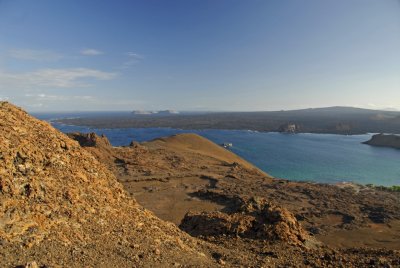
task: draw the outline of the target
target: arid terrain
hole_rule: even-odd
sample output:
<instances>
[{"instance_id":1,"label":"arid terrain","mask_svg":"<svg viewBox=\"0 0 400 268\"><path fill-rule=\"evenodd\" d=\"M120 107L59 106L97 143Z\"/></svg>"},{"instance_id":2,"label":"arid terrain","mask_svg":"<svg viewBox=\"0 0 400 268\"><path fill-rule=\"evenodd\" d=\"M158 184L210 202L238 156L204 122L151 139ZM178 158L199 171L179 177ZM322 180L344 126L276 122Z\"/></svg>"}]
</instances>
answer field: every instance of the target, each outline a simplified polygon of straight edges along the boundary
<instances>
[{"instance_id":1,"label":"arid terrain","mask_svg":"<svg viewBox=\"0 0 400 268\"><path fill-rule=\"evenodd\" d=\"M386 190L351 184L333 185L287 181L269 176L229 151L195 134L183 134L143 143L132 142L128 147L113 147L106 138L91 134L73 133L66 135L8 103L2 102L0 106L0 267L23 267L27 265L42 267L291 267L400 267L400 193Z\"/></svg>"},{"instance_id":2,"label":"arid terrain","mask_svg":"<svg viewBox=\"0 0 400 268\"><path fill-rule=\"evenodd\" d=\"M138 202L164 220L173 222L192 235L233 250L239 248L246 249L262 262L262 253L269 241L257 238L256 232L247 230L244 222L264 209L265 203L278 204L289 210L304 229L295 231L296 235L301 234L308 237L301 243L292 238L285 239L290 243L307 245L311 249L318 250L327 247L347 255L343 259L348 260L372 256L386 252L389 256L400 249L400 197L399 193L350 184L335 185L295 182L272 178L229 151L195 134L182 134L139 144L134 142L128 147L111 147L106 137L100 137L93 134L68 134L77 140L112 170L124 187ZM274 254L282 253L283 249L275 249ZM385 264L385 257L380 257L381 265ZM279 240L286 240L280 236ZM323 261L315 265L322 265Z\"/></svg>"}]
</instances>

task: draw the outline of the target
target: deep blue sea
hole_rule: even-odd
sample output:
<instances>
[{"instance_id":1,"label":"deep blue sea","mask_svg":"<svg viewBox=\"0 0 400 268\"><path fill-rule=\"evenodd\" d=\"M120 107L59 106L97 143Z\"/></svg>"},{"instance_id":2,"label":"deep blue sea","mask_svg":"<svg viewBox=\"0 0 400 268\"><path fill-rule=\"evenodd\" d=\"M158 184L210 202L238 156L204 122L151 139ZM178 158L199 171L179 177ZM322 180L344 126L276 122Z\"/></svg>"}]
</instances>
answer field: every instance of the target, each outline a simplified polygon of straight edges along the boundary
<instances>
[{"instance_id":1,"label":"deep blue sea","mask_svg":"<svg viewBox=\"0 0 400 268\"><path fill-rule=\"evenodd\" d=\"M95 132L99 134L105 134L114 146L128 145L132 140L141 142L164 136L189 132L196 133L209 139L218 144L228 142L233 144L232 151L271 175L275 177L293 180L303 180L329 183L348 182L354 182L364 184L370 183L383 186L400 185L400 150L371 146L360 143L370 138L371 134L350 136L329 134L292 134L270 133L236 130L184 130L165 128L136 128L114 129L95 129L84 127L64 125L53 123L54 126L64 132L78 131L83 132ZM50 117L38 116L45 119Z\"/></svg>"}]
</instances>

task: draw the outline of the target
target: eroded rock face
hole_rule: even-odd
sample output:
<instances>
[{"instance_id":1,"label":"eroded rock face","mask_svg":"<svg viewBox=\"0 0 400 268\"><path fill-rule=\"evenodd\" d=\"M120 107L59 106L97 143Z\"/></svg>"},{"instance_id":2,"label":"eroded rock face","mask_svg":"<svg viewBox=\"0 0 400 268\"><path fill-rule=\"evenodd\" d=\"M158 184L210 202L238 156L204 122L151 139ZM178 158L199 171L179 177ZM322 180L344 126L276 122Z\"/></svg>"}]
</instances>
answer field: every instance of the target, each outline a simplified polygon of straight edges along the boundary
<instances>
[{"instance_id":1,"label":"eroded rock face","mask_svg":"<svg viewBox=\"0 0 400 268\"><path fill-rule=\"evenodd\" d=\"M199 213L193 212L188 212L179 227L184 230L190 234L194 236L210 236L231 235L246 236L248 232L252 227L255 221L254 217L247 215L235 214L229 215L225 213L219 212L203 212Z\"/></svg>"},{"instance_id":2,"label":"eroded rock face","mask_svg":"<svg viewBox=\"0 0 400 268\"><path fill-rule=\"evenodd\" d=\"M70 225L66 222L77 223L96 213L102 214L103 208L124 198L123 190L110 173L89 154L85 154L77 143L66 138L63 134L56 131L46 123L33 119L24 112L4 102L0 110L0 149L2 153L0 164L0 189L1 193L0 218L0 238L12 241L18 240L28 244L40 242L54 226Z\"/></svg>"},{"instance_id":3,"label":"eroded rock face","mask_svg":"<svg viewBox=\"0 0 400 268\"><path fill-rule=\"evenodd\" d=\"M67 135L74 140L78 141L81 146L84 147L96 147L94 146L101 147L110 147L111 145L108 139L104 135L100 136L99 136L95 133L80 133L77 132L73 133L68 133Z\"/></svg>"},{"instance_id":4,"label":"eroded rock face","mask_svg":"<svg viewBox=\"0 0 400 268\"><path fill-rule=\"evenodd\" d=\"M180 228L194 236L211 236L230 235L239 236L244 238L259 239L271 241L283 241L293 245L302 246L308 237L307 233L303 229L293 214L286 209L267 202L263 199L251 198L247 200L240 199L241 203L238 207L237 211L229 214L220 212L202 213L197 213L189 212L182 221Z\"/></svg>"}]
</instances>

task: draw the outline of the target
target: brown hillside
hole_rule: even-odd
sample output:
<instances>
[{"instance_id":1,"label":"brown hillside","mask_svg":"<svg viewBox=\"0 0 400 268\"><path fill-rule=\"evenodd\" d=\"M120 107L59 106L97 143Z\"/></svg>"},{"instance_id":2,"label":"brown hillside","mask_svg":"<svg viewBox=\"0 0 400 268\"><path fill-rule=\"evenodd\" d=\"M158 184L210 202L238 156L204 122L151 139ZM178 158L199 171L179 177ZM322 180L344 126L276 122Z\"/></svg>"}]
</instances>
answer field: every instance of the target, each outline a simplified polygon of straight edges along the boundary
<instances>
[{"instance_id":1,"label":"brown hillside","mask_svg":"<svg viewBox=\"0 0 400 268\"><path fill-rule=\"evenodd\" d=\"M134 142L129 146L117 147L97 145L83 147L95 155L101 161L108 159L105 164L111 168L126 190L144 206L162 219L173 222L191 235L225 249L225 254L212 253L213 258L228 267L369 267L396 267L400 265L400 244L398 239L400 232L400 193L369 188L365 186L346 184L340 186L273 179L258 171L252 165L248 168L238 162L238 158L227 150L196 135L181 134L173 137L159 139L141 144ZM91 134L79 134L83 137L90 137L98 141L105 139Z\"/></svg>"},{"instance_id":2,"label":"brown hillside","mask_svg":"<svg viewBox=\"0 0 400 268\"><path fill-rule=\"evenodd\" d=\"M113 175L88 152L82 149L77 142L70 139L47 124L32 117L20 109L6 102L0 102L0 111L0 267L14 267L35 260L39 266L44 265L52 267L89 267L178 266L182 263L195 266L213 266L211 259L197 241L181 231L174 225L160 220L137 204L135 200L128 197Z\"/></svg>"},{"instance_id":3,"label":"brown hillside","mask_svg":"<svg viewBox=\"0 0 400 268\"><path fill-rule=\"evenodd\" d=\"M147 143L142 143L145 145L151 146L151 144L156 144L161 143L162 146L172 149L176 151L187 151L210 157L214 158L220 161L224 161L228 163L232 163L236 162L246 168L251 169L258 169L235 154L224 148L199 135L191 133L186 133L162 138L156 139ZM261 172L263 171L257 170ZM270 175L264 174L268 176Z\"/></svg>"}]
</instances>

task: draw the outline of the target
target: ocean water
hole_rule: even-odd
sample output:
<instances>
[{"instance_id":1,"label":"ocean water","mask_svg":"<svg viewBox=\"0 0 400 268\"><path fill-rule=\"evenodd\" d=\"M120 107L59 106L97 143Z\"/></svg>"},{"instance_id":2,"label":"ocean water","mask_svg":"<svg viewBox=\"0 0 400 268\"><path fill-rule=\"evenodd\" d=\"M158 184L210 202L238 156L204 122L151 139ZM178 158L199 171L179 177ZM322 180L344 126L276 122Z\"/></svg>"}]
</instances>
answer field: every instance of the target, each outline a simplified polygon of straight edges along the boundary
<instances>
[{"instance_id":1,"label":"ocean water","mask_svg":"<svg viewBox=\"0 0 400 268\"><path fill-rule=\"evenodd\" d=\"M236 130L185 130L166 128L136 128L114 129L96 129L78 126L71 126L53 123L55 127L64 132L94 132L98 134L105 134L114 146L122 146L127 145L132 141L148 141L159 137L188 132L196 133L209 139L218 144L226 142L233 143L233 147L230 150L271 175L275 177L293 180L322 182L326 183L353 182L363 184L369 183L387 186L400 185L400 150L371 146L360 143L370 138L371 134L349 136L329 134L292 134L270 133Z\"/></svg>"}]
</instances>

